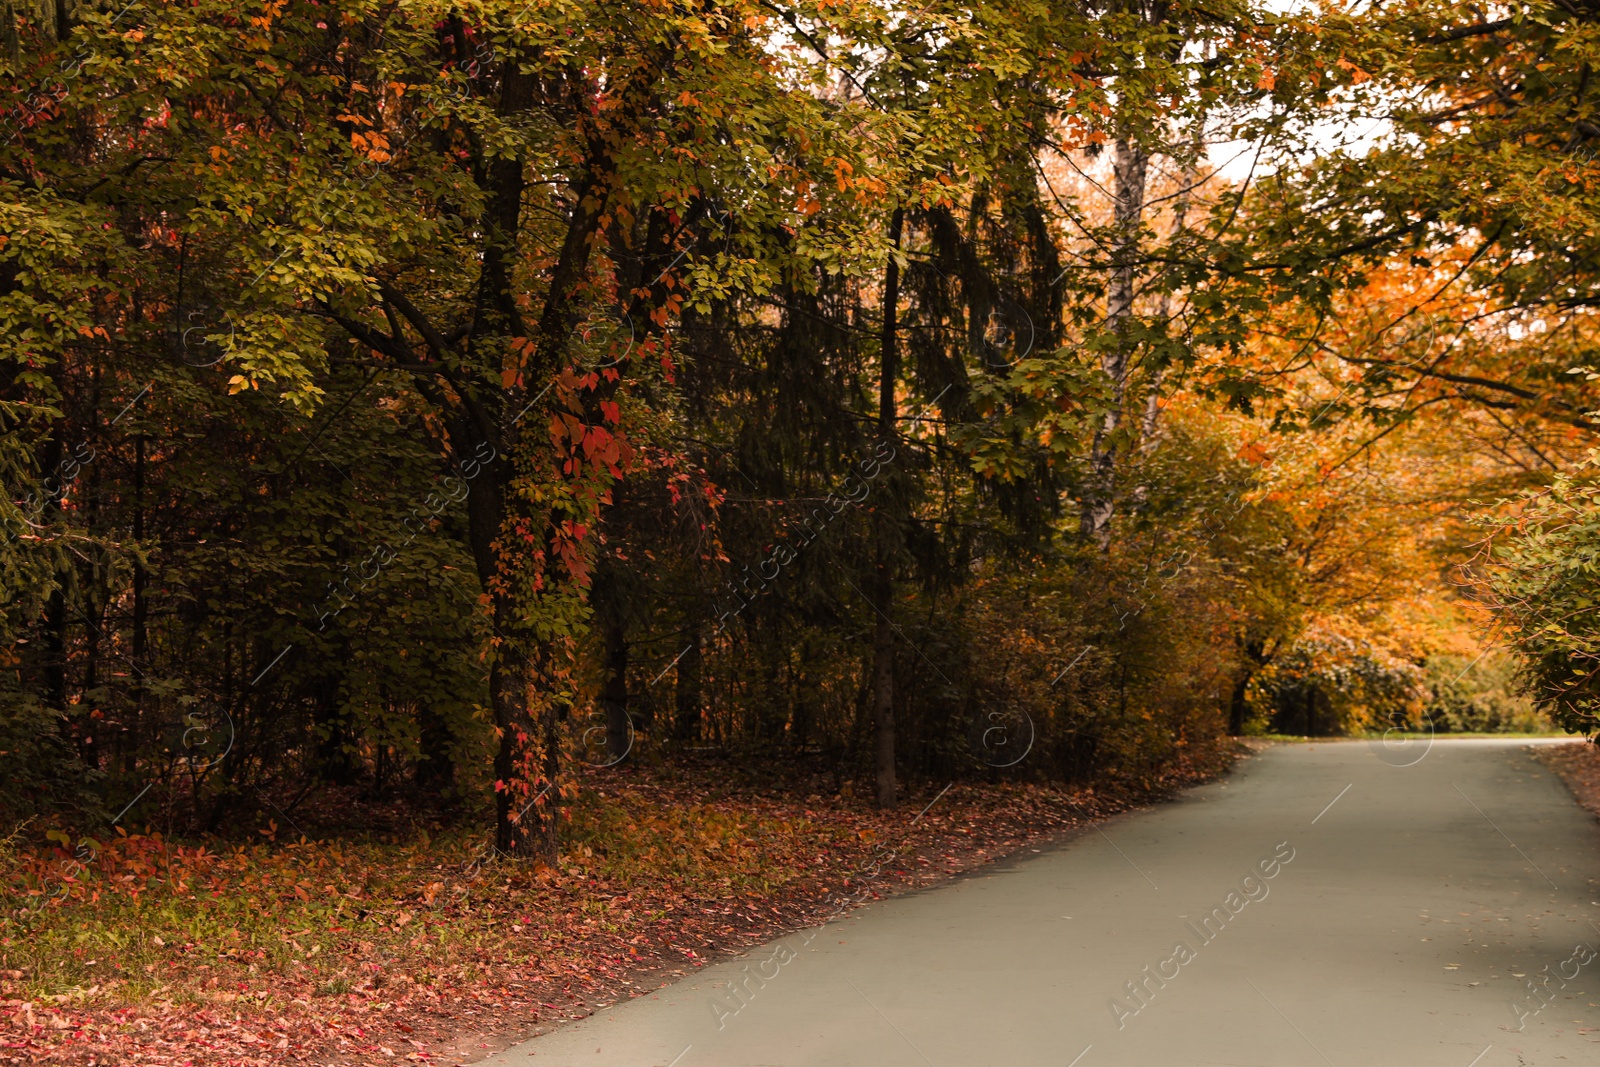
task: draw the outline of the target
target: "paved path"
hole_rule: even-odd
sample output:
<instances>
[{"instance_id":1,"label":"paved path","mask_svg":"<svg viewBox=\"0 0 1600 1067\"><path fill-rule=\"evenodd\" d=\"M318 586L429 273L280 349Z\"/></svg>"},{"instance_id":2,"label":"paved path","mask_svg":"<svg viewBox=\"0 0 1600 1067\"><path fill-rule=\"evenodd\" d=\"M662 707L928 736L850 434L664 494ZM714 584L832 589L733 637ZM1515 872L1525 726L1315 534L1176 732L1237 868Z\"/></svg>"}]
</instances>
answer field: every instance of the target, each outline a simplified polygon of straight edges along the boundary
<instances>
[{"instance_id":1,"label":"paved path","mask_svg":"<svg viewBox=\"0 0 1600 1067\"><path fill-rule=\"evenodd\" d=\"M1528 753L1527 742L1466 740L1393 751L1358 741L1279 746L1248 762L1229 779L942 887L876 904L814 931L800 933L489 1059L490 1067L1033 1067L1179 1067L1184 1064L1271 1067L1500 1067L1600 1062L1600 827Z\"/></svg>"}]
</instances>

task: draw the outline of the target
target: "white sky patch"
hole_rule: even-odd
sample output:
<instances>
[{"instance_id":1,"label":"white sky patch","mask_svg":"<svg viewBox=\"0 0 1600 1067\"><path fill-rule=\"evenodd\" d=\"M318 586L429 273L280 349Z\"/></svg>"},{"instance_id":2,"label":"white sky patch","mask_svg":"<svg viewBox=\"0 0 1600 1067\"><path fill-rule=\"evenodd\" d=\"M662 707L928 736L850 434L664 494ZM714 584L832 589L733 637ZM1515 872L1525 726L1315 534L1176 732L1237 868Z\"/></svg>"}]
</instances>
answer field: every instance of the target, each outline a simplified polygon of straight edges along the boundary
<instances>
[{"instance_id":1,"label":"white sky patch","mask_svg":"<svg viewBox=\"0 0 1600 1067\"><path fill-rule=\"evenodd\" d=\"M1320 157L1340 152L1358 158L1393 140L1398 134L1388 115L1401 99L1379 97L1363 104L1349 98L1347 90L1334 93L1334 100L1318 117L1290 124L1285 144L1262 146L1253 141L1225 139L1207 143L1207 158L1219 178L1235 183L1269 174L1284 166L1298 166ZM1303 0L1263 0L1259 8L1276 15L1313 14L1324 5ZM1266 119L1273 103L1265 99L1256 109L1236 117L1243 122ZM1358 0L1349 9L1361 6Z\"/></svg>"}]
</instances>

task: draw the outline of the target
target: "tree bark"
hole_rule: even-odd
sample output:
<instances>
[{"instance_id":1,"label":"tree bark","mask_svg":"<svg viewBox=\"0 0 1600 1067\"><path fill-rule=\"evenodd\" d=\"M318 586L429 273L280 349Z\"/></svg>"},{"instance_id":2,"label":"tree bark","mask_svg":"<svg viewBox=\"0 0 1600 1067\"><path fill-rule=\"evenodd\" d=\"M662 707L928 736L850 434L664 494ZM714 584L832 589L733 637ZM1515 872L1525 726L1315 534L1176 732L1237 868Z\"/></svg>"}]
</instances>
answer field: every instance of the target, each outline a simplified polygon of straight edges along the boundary
<instances>
[{"instance_id":1,"label":"tree bark","mask_svg":"<svg viewBox=\"0 0 1600 1067\"><path fill-rule=\"evenodd\" d=\"M879 809L893 809L897 802L894 700L894 634L893 630L894 590L893 570L897 537L892 492L888 492L873 511L876 537L873 605L876 615L874 637L873 691L875 743L876 798ZM878 429L881 441L892 442L896 435L896 386L898 378L897 322L899 291L899 264L893 254L899 250L904 220L904 210L897 208L891 218L889 234L891 254L886 270L883 298Z\"/></svg>"},{"instance_id":2,"label":"tree bark","mask_svg":"<svg viewBox=\"0 0 1600 1067\"><path fill-rule=\"evenodd\" d=\"M1166 240L1172 242L1182 235L1189 225L1189 193L1200 173L1200 153L1205 145L1205 119L1197 118L1178 176L1178 193L1173 198L1173 230ZM1150 377L1149 391L1144 398L1144 417L1139 424L1139 451L1146 453L1154 452L1162 413L1162 383L1166 378L1166 366L1158 366ZM1164 328L1173 311L1173 293L1164 285L1155 305L1155 318Z\"/></svg>"},{"instance_id":3,"label":"tree bark","mask_svg":"<svg viewBox=\"0 0 1600 1067\"><path fill-rule=\"evenodd\" d=\"M523 777L522 759L534 742L534 725L528 710L529 667L527 659L515 645L507 643L496 655L490 669L490 699L500 742L495 752L494 767L497 780L495 847L499 853L511 856L526 855L531 843L553 836L553 829L545 830L541 824L554 822L553 811L550 816L543 815L538 794L525 800L512 786ZM546 851L545 859L554 861L554 848Z\"/></svg>"},{"instance_id":4,"label":"tree bark","mask_svg":"<svg viewBox=\"0 0 1600 1067\"><path fill-rule=\"evenodd\" d=\"M529 712L533 662L522 642L502 624L517 617L515 599L501 590L495 581L500 569L498 540L505 516L505 494L513 473L511 463L502 455L484 466L477 477L467 482L468 537L482 589L494 589L491 602L497 647L490 663L489 695L498 741L493 763L497 781L495 847L499 853L518 857L539 846L545 860L553 864L556 858L554 798L536 793L526 798L514 786L523 780L532 747L539 742L541 731ZM470 419L454 419L452 447L461 455L471 455L466 441L471 438ZM549 766L548 757L540 766Z\"/></svg>"},{"instance_id":5,"label":"tree bark","mask_svg":"<svg viewBox=\"0 0 1600 1067\"><path fill-rule=\"evenodd\" d=\"M1126 336L1136 290L1141 217L1145 198L1148 157L1142 146L1125 138L1115 142L1113 163L1114 239L1111 276L1107 288L1106 328L1115 340L1102 356L1102 369L1113 384L1112 403L1096 428L1090 454L1088 478L1081 505L1080 534L1104 551L1109 549L1115 502L1117 457L1131 354L1134 346Z\"/></svg>"},{"instance_id":6,"label":"tree bark","mask_svg":"<svg viewBox=\"0 0 1600 1067\"><path fill-rule=\"evenodd\" d=\"M678 662L675 690L675 710L673 728L674 741L685 743L697 741L701 735L701 683L702 633L697 620L690 630L690 645Z\"/></svg>"},{"instance_id":7,"label":"tree bark","mask_svg":"<svg viewBox=\"0 0 1600 1067\"><path fill-rule=\"evenodd\" d=\"M46 654L45 673L47 700L50 706L65 714L67 707L68 620L66 594L72 579L71 564L62 563L55 574L55 586L46 604ZM45 496L41 513L47 523L58 521L63 517L63 500L65 489L62 464L66 454L65 441L67 422L65 416L55 421L41 457L47 481L54 486ZM59 360L51 372L58 395L65 399L65 373Z\"/></svg>"},{"instance_id":8,"label":"tree bark","mask_svg":"<svg viewBox=\"0 0 1600 1067\"><path fill-rule=\"evenodd\" d=\"M1150 378L1140 430L1140 451L1147 454L1154 450L1158 438L1161 388L1165 378L1166 366L1160 366L1155 369ZM1197 155L1200 148L1198 133L1192 147L1196 155L1187 160L1179 175L1180 186L1174 200L1172 228L1169 240L1181 236L1186 230L1186 218L1191 196L1190 191L1197 177ZM1158 297L1154 315L1155 319L1165 325L1171 314L1171 291L1163 287Z\"/></svg>"},{"instance_id":9,"label":"tree bark","mask_svg":"<svg viewBox=\"0 0 1600 1067\"><path fill-rule=\"evenodd\" d=\"M629 649L625 627L617 613L613 612L606 621L604 631L605 653L605 679L600 699L605 713L606 739L606 761L609 766L618 763L627 757L631 744L627 671L629 659Z\"/></svg>"},{"instance_id":10,"label":"tree bark","mask_svg":"<svg viewBox=\"0 0 1600 1067\"><path fill-rule=\"evenodd\" d=\"M1241 674L1235 685L1230 702L1228 731L1231 736L1241 736L1244 731L1247 708L1248 685L1258 672L1265 668L1274 655L1269 651L1265 640L1246 639L1240 642L1245 661Z\"/></svg>"},{"instance_id":11,"label":"tree bark","mask_svg":"<svg viewBox=\"0 0 1600 1067\"><path fill-rule=\"evenodd\" d=\"M456 786L457 771L453 746L455 738L446 721L430 704L424 703L418 709L420 759L416 771L418 789L438 797L449 796Z\"/></svg>"},{"instance_id":12,"label":"tree bark","mask_svg":"<svg viewBox=\"0 0 1600 1067\"><path fill-rule=\"evenodd\" d=\"M1236 681L1230 701L1228 732L1230 736L1242 736L1244 732L1246 708L1246 693L1253 674L1246 670Z\"/></svg>"},{"instance_id":13,"label":"tree bark","mask_svg":"<svg viewBox=\"0 0 1600 1067\"><path fill-rule=\"evenodd\" d=\"M133 772L135 755L142 742L148 651L147 618L148 614L146 569L138 553L143 551L145 532L144 494L146 469L146 439L143 433L136 436L133 479L134 499L132 534L137 547L132 569L132 617L131 666L133 675L131 722L126 725L126 735L123 739L123 772Z\"/></svg>"}]
</instances>

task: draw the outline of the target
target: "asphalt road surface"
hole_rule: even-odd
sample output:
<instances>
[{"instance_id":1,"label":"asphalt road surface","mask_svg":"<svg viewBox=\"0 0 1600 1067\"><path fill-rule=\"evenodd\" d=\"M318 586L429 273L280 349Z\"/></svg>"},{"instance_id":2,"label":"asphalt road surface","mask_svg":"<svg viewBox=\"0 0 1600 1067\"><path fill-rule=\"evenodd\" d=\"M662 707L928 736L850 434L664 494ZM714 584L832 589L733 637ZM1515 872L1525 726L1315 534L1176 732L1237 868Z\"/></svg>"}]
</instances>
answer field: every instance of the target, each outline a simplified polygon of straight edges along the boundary
<instances>
[{"instance_id":1,"label":"asphalt road surface","mask_svg":"<svg viewBox=\"0 0 1600 1067\"><path fill-rule=\"evenodd\" d=\"M1225 781L1194 789L1174 803L1126 816L940 887L871 905L489 1058L490 1067L1032 1067L1171 1067L1212 1064L1236 1067L1502 1067L1600 1062L1600 824L1576 805L1561 782L1532 758L1527 741L1441 741L1398 747L1356 742L1279 745L1250 760Z\"/></svg>"}]
</instances>

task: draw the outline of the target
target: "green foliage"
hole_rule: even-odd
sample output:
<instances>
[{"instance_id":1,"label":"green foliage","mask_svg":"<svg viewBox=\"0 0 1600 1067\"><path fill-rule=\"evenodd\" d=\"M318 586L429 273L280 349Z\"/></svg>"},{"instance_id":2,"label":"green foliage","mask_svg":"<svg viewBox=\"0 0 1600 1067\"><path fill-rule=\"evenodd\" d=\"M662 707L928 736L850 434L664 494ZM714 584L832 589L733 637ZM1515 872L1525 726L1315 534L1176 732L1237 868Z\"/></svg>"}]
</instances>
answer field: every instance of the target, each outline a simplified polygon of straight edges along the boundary
<instances>
[{"instance_id":1,"label":"green foliage","mask_svg":"<svg viewBox=\"0 0 1600 1067\"><path fill-rule=\"evenodd\" d=\"M1592 455L1588 462L1556 476L1547 490L1527 493L1514 513L1483 519L1490 536L1482 563L1484 580L1534 700L1564 728L1590 737L1600 732L1600 538L1600 483L1595 476L1600 465Z\"/></svg>"},{"instance_id":2,"label":"green foliage","mask_svg":"<svg viewBox=\"0 0 1600 1067\"><path fill-rule=\"evenodd\" d=\"M1442 655L1430 658L1425 665L1428 698L1423 710L1424 719L1438 732L1510 733L1538 733L1550 731L1550 720L1536 708L1533 699L1518 684L1514 656L1492 653L1478 657Z\"/></svg>"},{"instance_id":3,"label":"green foliage","mask_svg":"<svg viewBox=\"0 0 1600 1067\"><path fill-rule=\"evenodd\" d=\"M71 740L72 727L57 710L46 706L39 696L7 679L0 681L0 778L7 786L0 794L0 820L12 826L33 815L43 814L74 825L92 825L106 816L96 791L99 776L84 764Z\"/></svg>"}]
</instances>

